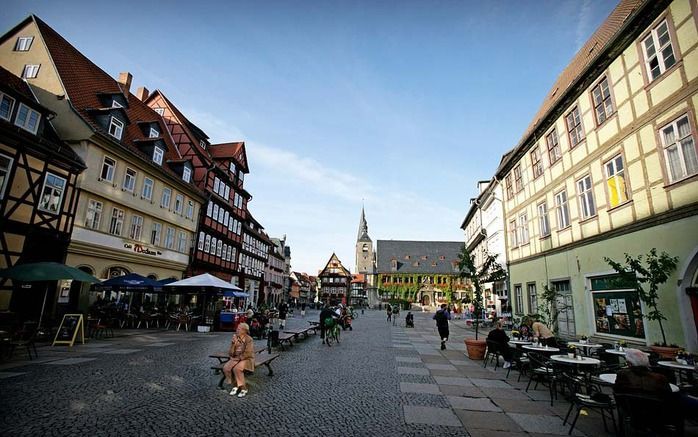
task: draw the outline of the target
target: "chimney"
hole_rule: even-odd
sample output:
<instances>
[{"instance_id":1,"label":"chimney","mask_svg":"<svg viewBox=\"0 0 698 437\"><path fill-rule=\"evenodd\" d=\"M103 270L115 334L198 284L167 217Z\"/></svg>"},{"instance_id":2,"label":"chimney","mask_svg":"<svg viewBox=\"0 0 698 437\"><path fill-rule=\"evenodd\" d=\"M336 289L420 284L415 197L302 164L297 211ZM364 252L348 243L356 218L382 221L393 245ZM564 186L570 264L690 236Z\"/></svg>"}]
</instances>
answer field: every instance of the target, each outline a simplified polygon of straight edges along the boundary
<instances>
[{"instance_id":1,"label":"chimney","mask_svg":"<svg viewBox=\"0 0 698 437\"><path fill-rule=\"evenodd\" d=\"M128 99L130 91L130 87L132 82L132 75L128 72L122 72L119 74L118 83L120 84L122 91L127 99Z\"/></svg>"},{"instance_id":2,"label":"chimney","mask_svg":"<svg viewBox=\"0 0 698 437\"><path fill-rule=\"evenodd\" d=\"M148 98L149 94L149 90L147 88L143 87L139 87L136 92L136 96L139 100L144 101Z\"/></svg>"}]
</instances>

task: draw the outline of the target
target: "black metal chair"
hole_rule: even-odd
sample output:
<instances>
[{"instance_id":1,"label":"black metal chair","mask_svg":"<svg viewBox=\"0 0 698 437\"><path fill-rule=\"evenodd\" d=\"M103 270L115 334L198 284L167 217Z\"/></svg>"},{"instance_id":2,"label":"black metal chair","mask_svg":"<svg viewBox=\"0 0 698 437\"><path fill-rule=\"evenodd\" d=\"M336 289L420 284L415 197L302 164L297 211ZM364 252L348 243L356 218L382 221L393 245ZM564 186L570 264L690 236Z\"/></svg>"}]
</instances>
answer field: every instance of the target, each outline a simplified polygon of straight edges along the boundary
<instances>
[{"instance_id":1,"label":"black metal chair","mask_svg":"<svg viewBox=\"0 0 698 437\"><path fill-rule=\"evenodd\" d=\"M617 404L620 424L622 434L626 436L643 435L649 435L653 436L660 435L682 436L684 432L684 418L678 405L677 399L674 395L666 396L653 396L645 394L615 393L615 399Z\"/></svg>"},{"instance_id":2,"label":"black metal chair","mask_svg":"<svg viewBox=\"0 0 698 437\"><path fill-rule=\"evenodd\" d=\"M499 365L499 356L503 356L500 349L501 345L498 343L490 340L486 340L487 346L487 350L484 361L483 367L487 368L486 367L488 362L495 361L495 371Z\"/></svg>"},{"instance_id":3,"label":"black metal chair","mask_svg":"<svg viewBox=\"0 0 698 437\"><path fill-rule=\"evenodd\" d=\"M511 348L512 355L512 359L511 366L507 370L506 380L507 380L512 369L519 370L519 375L517 379L517 383L521 380L521 376L525 374L530 367L530 361L528 357L521 349L517 348Z\"/></svg>"},{"instance_id":4,"label":"black metal chair","mask_svg":"<svg viewBox=\"0 0 698 437\"><path fill-rule=\"evenodd\" d=\"M527 393L533 380L537 381L533 389L536 390L539 383L541 383L549 388L551 406L553 406L553 401L557 396L557 382L559 378L559 373L555 367L551 364L550 360L541 354L533 352L528 352L528 358L530 362L530 374L528 383L525 390Z\"/></svg>"},{"instance_id":5,"label":"black metal chair","mask_svg":"<svg viewBox=\"0 0 698 437\"><path fill-rule=\"evenodd\" d=\"M38 358L38 353L36 349L35 343L37 332L34 328L33 330L28 330L20 331L17 335L15 339L9 343L10 350L9 357L10 359L14 355L14 351L19 348L24 348L30 360L33 360L32 353L33 351L34 357Z\"/></svg>"},{"instance_id":6,"label":"black metal chair","mask_svg":"<svg viewBox=\"0 0 698 437\"><path fill-rule=\"evenodd\" d=\"M571 403L562 425L566 424L573 409L576 407L577 411L569 429L568 434L572 433L582 409L587 409L598 410L601 414L605 429L608 433L606 418L606 413L608 413L612 421L614 434L617 433L616 423L614 413L616 406L614 400L610 395L602 393L600 389L595 385L591 385L585 384L585 380L576 375L571 375L563 371L560 378L565 384L568 390L568 399ZM588 393L582 393L584 387L587 388Z\"/></svg>"}]
</instances>

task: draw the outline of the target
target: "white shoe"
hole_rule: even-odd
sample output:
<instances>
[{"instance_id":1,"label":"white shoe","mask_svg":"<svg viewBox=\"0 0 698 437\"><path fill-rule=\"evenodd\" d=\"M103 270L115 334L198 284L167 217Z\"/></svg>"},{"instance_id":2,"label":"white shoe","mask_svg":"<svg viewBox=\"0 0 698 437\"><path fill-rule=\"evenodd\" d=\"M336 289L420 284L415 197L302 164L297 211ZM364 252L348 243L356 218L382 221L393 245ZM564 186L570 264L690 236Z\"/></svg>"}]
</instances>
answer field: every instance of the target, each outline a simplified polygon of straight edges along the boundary
<instances>
[{"instance_id":1,"label":"white shoe","mask_svg":"<svg viewBox=\"0 0 698 437\"><path fill-rule=\"evenodd\" d=\"M237 395L238 399L239 398L245 397L248 392L248 390L246 389L242 389Z\"/></svg>"},{"instance_id":2,"label":"white shoe","mask_svg":"<svg viewBox=\"0 0 698 437\"><path fill-rule=\"evenodd\" d=\"M229 394L232 396L234 396L238 394L238 387L234 387L230 392Z\"/></svg>"},{"instance_id":3,"label":"white shoe","mask_svg":"<svg viewBox=\"0 0 698 437\"><path fill-rule=\"evenodd\" d=\"M512 362L505 361L504 366L503 364L503 368L510 368L512 364L510 363Z\"/></svg>"}]
</instances>

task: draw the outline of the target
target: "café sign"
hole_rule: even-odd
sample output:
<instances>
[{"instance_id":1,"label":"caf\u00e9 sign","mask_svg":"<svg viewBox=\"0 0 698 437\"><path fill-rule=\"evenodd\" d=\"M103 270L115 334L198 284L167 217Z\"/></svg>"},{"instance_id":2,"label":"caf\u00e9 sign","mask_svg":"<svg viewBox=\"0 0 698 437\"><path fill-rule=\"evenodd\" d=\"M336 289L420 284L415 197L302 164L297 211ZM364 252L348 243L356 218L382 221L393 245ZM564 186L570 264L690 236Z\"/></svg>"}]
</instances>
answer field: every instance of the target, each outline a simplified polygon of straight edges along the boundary
<instances>
[{"instance_id":1,"label":"caf\u00e9 sign","mask_svg":"<svg viewBox=\"0 0 698 437\"><path fill-rule=\"evenodd\" d=\"M152 256L161 256L163 252L157 251L159 250L149 248L138 243L132 243L126 242L128 243L124 243L124 248L131 251L140 254Z\"/></svg>"}]
</instances>

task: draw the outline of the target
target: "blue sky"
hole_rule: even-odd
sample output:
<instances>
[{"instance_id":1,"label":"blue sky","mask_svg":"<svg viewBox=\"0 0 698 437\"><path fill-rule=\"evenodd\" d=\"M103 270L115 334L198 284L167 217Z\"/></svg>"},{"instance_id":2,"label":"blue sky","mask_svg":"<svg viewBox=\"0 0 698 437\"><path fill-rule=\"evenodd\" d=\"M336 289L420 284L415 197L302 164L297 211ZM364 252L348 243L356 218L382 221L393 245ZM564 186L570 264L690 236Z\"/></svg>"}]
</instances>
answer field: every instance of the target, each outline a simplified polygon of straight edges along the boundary
<instances>
[{"instance_id":1,"label":"blue sky","mask_svg":"<svg viewBox=\"0 0 698 437\"><path fill-rule=\"evenodd\" d=\"M478 180L490 179L503 153L516 144L554 81L579 48L616 5L617 1L565 0L489 1L316 1L182 2L5 1L0 26L4 32L32 12L38 15L98 65L115 77L123 70L134 74L133 87L159 88L216 142L245 140L251 172L245 184L254 197L249 208L272 236L288 235L293 269L315 274L334 252L353 271L355 241L363 201L372 239L463 240L461 225Z\"/></svg>"}]
</instances>

